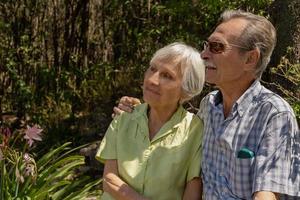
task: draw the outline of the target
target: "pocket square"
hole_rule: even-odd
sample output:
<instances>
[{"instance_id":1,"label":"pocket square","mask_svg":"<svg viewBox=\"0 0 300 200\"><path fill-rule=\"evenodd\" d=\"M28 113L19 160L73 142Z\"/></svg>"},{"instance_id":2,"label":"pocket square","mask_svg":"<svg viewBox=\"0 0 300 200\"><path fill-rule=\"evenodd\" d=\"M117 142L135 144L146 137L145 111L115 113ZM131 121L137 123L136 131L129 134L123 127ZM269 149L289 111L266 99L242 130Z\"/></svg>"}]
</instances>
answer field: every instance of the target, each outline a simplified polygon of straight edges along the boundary
<instances>
[{"instance_id":1,"label":"pocket square","mask_svg":"<svg viewBox=\"0 0 300 200\"><path fill-rule=\"evenodd\" d=\"M254 152L246 148L242 148L238 153L237 158L245 159L249 158L253 158L255 156Z\"/></svg>"}]
</instances>

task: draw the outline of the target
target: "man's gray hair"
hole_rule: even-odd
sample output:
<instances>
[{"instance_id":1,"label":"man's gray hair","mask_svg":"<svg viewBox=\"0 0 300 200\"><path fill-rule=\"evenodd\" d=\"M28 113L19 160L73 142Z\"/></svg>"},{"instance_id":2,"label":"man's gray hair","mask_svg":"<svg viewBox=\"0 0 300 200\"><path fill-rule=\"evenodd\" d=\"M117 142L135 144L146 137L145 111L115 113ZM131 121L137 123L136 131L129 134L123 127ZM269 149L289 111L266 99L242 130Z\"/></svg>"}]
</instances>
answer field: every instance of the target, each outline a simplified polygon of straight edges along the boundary
<instances>
[{"instance_id":1,"label":"man's gray hair","mask_svg":"<svg viewBox=\"0 0 300 200\"><path fill-rule=\"evenodd\" d=\"M190 99L201 92L203 88L205 80L205 67L202 59L199 52L196 49L181 42L176 42L168 45L158 50L153 56L150 62L150 66L153 62L160 61L173 64L179 67L182 77L182 93L181 98L179 104Z\"/></svg>"},{"instance_id":2,"label":"man's gray hair","mask_svg":"<svg viewBox=\"0 0 300 200\"><path fill-rule=\"evenodd\" d=\"M256 78L260 79L264 70L265 70L270 60L271 55L276 44L276 31L274 27L271 22L262 16L256 15L252 13L246 12L239 10L225 10L222 14L219 20L219 24L230 20L236 18L245 19L248 23L246 27L241 34L237 41L239 45L247 48L248 49L253 49L258 48L260 53L260 57L256 67L255 74Z\"/></svg>"}]
</instances>

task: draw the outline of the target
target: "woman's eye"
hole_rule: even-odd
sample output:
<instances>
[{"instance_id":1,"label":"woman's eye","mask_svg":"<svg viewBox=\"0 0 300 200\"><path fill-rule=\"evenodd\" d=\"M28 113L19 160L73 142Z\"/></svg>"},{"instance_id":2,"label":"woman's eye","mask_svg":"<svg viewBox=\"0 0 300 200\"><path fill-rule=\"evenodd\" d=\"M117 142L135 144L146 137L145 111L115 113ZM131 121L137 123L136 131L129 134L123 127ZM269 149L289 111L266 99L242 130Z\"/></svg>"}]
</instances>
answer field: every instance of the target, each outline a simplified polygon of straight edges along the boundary
<instances>
[{"instance_id":1,"label":"woman's eye","mask_svg":"<svg viewBox=\"0 0 300 200\"><path fill-rule=\"evenodd\" d=\"M162 77L167 79L171 79L170 80L174 78L168 73L162 73Z\"/></svg>"},{"instance_id":2,"label":"woman's eye","mask_svg":"<svg viewBox=\"0 0 300 200\"><path fill-rule=\"evenodd\" d=\"M151 72L156 72L157 71L155 67L154 66L150 66L149 69Z\"/></svg>"}]
</instances>

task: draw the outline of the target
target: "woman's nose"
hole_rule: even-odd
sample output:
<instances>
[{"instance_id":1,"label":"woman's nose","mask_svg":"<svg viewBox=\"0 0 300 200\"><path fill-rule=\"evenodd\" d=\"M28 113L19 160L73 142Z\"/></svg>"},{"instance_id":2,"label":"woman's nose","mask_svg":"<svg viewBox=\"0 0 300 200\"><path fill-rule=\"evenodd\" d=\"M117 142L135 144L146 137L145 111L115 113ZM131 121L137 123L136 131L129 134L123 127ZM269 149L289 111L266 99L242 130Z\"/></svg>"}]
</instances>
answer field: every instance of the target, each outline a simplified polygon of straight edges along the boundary
<instances>
[{"instance_id":1,"label":"woman's nose","mask_svg":"<svg viewBox=\"0 0 300 200\"><path fill-rule=\"evenodd\" d=\"M152 74L149 78L150 83L153 84L158 85L159 83L159 72L156 72Z\"/></svg>"}]
</instances>

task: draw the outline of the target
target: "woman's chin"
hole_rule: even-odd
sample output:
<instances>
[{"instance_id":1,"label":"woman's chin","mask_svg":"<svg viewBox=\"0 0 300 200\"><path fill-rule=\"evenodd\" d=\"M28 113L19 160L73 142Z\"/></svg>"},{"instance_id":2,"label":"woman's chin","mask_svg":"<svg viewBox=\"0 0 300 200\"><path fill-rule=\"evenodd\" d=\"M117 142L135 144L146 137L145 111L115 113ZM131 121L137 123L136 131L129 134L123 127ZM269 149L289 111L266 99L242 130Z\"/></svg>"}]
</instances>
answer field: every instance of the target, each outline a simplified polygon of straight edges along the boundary
<instances>
[{"instance_id":1,"label":"woman's chin","mask_svg":"<svg viewBox=\"0 0 300 200\"><path fill-rule=\"evenodd\" d=\"M146 95L144 92L143 98L144 102L148 103L149 104L154 103L158 103L160 100L158 96L158 95L151 94L147 93Z\"/></svg>"},{"instance_id":2,"label":"woman's chin","mask_svg":"<svg viewBox=\"0 0 300 200\"><path fill-rule=\"evenodd\" d=\"M150 107L156 106L160 103L157 102L160 102L156 99L151 98L147 98L143 97L144 102L148 104Z\"/></svg>"}]
</instances>

